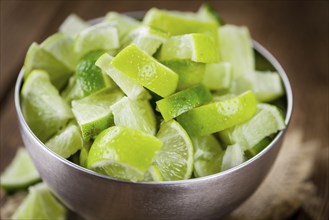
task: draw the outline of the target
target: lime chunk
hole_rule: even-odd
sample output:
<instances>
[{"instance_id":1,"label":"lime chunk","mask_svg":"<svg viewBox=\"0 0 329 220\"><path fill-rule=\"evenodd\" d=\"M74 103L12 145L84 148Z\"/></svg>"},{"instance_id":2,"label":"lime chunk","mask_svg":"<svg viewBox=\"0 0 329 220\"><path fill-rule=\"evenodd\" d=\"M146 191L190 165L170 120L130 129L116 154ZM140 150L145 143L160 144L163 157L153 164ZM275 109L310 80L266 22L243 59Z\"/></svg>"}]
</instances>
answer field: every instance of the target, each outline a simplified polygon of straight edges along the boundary
<instances>
[{"instance_id":1,"label":"lime chunk","mask_svg":"<svg viewBox=\"0 0 329 220\"><path fill-rule=\"evenodd\" d=\"M27 78L22 88L21 94L22 100L22 111L24 115L26 121L30 128L37 137L43 142L45 142L61 128L65 126L69 119L73 117L72 113L68 104L63 100L59 94L58 90L51 84L48 74L44 71L38 70L34 70Z\"/></svg>"},{"instance_id":2,"label":"lime chunk","mask_svg":"<svg viewBox=\"0 0 329 220\"><path fill-rule=\"evenodd\" d=\"M135 80L143 86L149 89L155 93L163 97L167 96L173 93L176 89L178 81L178 75L174 72L143 51L133 44L122 50L112 61L112 65L117 69Z\"/></svg>"},{"instance_id":3,"label":"lime chunk","mask_svg":"<svg viewBox=\"0 0 329 220\"><path fill-rule=\"evenodd\" d=\"M40 184L30 187L28 195L16 210L11 218L17 220L37 219L50 220L62 220L66 219L66 215L67 211L64 206L59 203L51 193L48 188L44 183L40 183Z\"/></svg>"},{"instance_id":4,"label":"lime chunk","mask_svg":"<svg viewBox=\"0 0 329 220\"><path fill-rule=\"evenodd\" d=\"M155 154L162 146L162 142L153 136L132 128L114 126L105 130L98 135L90 149L88 157L88 168L100 173L114 177L134 181L143 180L144 174L150 165Z\"/></svg>"},{"instance_id":5,"label":"lime chunk","mask_svg":"<svg viewBox=\"0 0 329 220\"><path fill-rule=\"evenodd\" d=\"M282 85L280 76L275 72L262 72L256 71L255 73L255 77L253 83L253 90L259 102L269 102L274 100L278 98L284 94L284 90Z\"/></svg>"},{"instance_id":6,"label":"lime chunk","mask_svg":"<svg viewBox=\"0 0 329 220\"><path fill-rule=\"evenodd\" d=\"M83 141L80 129L79 128L75 123L70 123L67 127L60 131L58 133L45 143L46 146L53 151L64 158L68 158L82 148L83 144Z\"/></svg>"},{"instance_id":7,"label":"lime chunk","mask_svg":"<svg viewBox=\"0 0 329 220\"><path fill-rule=\"evenodd\" d=\"M75 36L80 32L88 28L90 25L75 14L70 14L60 26L59 29L59 31L72 36L74 37Z\"/></svg>"},{"instance_id":8,"label":"lime chunk","mask_svg":"<svg viewBox=\"0 0 329 220\"><path fill-rule=\"evenodd\" d=\"M251 149L263 139L268 136L276 132L285 128L284 118L278 108L272 105L266 104L257 104L258 110L254 116L249 120L244 123L220 132L220 136L223 141L227 144L233 144L237 143L243 150Z\"/></svg>"},{"instance_id":9,"label":"lime chunk","mask_svg":"<svg viewBox=\"0 0 329 220\"><path fill-rule=\"evenodd\" d=\"M193 172L195 177L201 177L213 174L218 173L221 171L222 160L224 153L219 142L217 140L213 135L207 135L209 136L204 136L192 137L191 139L195 150L194 159L194 172Z\"/></svg>"},{"instance_id":10,"label":"lime chunk","mask_svg":"<svg viewBox=\"0 0 329 220\"><path fill-rule=\"evenodd\" d=\"M100 50L102 51L93 51L89 53L82 58L77 65L76 70L76 74L77 82L81 88L82 92L83 92L83 96L87 96L96 92L106 87L112 86L112 82L108 75L102 72L102 71L99 67L95 65L95 63L99 57L103 54L104 54L104 51Z\"/></svg>"},{"instance_id":11,"label":"lime chunk","mask_svg":"<svg viewBox=\"0 0 329 220\"><path fill-rule=\"evenodd\" d=\"M80 84L77 83L76 75L72 75L74 76L71 76L66 87L62 92L61 95L65 101L66 99L66 101L71 104L71 101L74 100L79 99L83 97L83 92L81 88Z\"/></svg>"},{"instance_id":12,"label":"lime chunk","mask_svg":"<svg viewBox=\"0 0 329 220\"><path fill-rule=\"evenodd\" d=\"M88 159L89 151L91 146L91 142L85 142L80 151L79 158L79 165L85 168L87 168Z\"/></svg>"},{"instance_id":13,"label":"lime chunk","mask_svg":"<svg viewBox=\"0 0 329 220\"><path fill-rule=\"evenodd\" d=\"M123 39L121 48L125 48L127 46L132 43L150 55L153 55L162 44L169 38L168 34L159 30L157 30L147 26L142 26L130 32L124 39Z\"/></svg>"},{"instance_id":14,"label":"lime chunk","mask_svg":"<svg viewBox=\"0 0 329 220\"><path fill-rule=\"evenodd\" d=\"M194 108L211 101L212 97L208 89L203 85L201 84L173 94L156 102L157 107L162 115L165 121L168 121Z\"/></svg>"},{"instance_id":15,"label":"lime chunk","mask_svg":"<svg viewBox=\"0 0 329 220\"><path fill-rule=\"evenodd\" d=\"M157 57L160 61L177 60L191 60L195 62L208 63L215 63L219 61L219 56L218 49L209 35L197 33L192 34L188 34L177 36L172 37L162 45L161 49Z\"/></svg>"},{"instance_id":16,"label":"lime chunk","mask_svg":"<svg viewBox=\"0 0 329 220\"><path fill-rule=\"evenodd\" d=\"M222 62L220 63L206 64L205 72L203 80L203 84L207 86L210 90L226 90L230 88L232 80L232 71L231 64L227 62Z\"/></svg>"},{"instance_id":17,"label":"lime chunk","mask_svg":"<svg viewBox=\"0 0 329 220\"><path fill-rule=\"evenodd\" d=\"M119 36L119 39L122 40L124 36L126 36L129 32L138 27L142 24L137 20L131 17L111 11L106 14L104 21L107 22L113 23L116 28L117 28Z\"/></svg>"},{"instance_id":18,"label":"lime chunk","mask_svg":"<svg viewBox=\"0 0 329 220\"><path fill-rule=\"evenodd\" d=\"M206 3L205 3L203 4L202 4L197 12L197 14L202 20L209 21L217 22L219 26L220 25L224 25L224 21L220 15L216 10L215 8L214 8L210 5Z\"/></svg>"},{"instance_id":19,"label":"lime chunk","mask_svg":"<svg viewBox=\"0 0 329 220\"><path fill-rule=\"evenodd\" d=\"M96 62L96 66L97 66L102 69L102 71L109 75L112 79L129 98L133 99L137 98L144 99L149 99L150 95L146 89L135 81L135 80L125 74L113 67L111 63L113 59L112 55L107 54L103 54Z\"/></svg>"},{"instance_id":20,"label":"lime chunk","mask_svg":"<svg viewBox=\"0 0 329 220\"><path fill-rule=\"evenodd\" d=\"M51 54L58 60L60 61L68 67L72 71L74 71L77 63L77 59L75 54L73 50L74 39L69 35L67 35L63 33L57 33L47 38L40 46L45 50Z\"/></svg>"},{"instance_id":21,"label":"lime chunk","mask_svg":"<svg viewBox=\"0 0 329 220\"><path fill-rule=\"evenodd\" d=\"M177 117L178 120L181 124L187 131L190 135L195 136L202 136L211 134L242 123L246 121L254 115L257 109L256 103L256 99L254 95L251 91L247 91L239 96L219 102L212 103L195 108Z\"/></svg>"},{"instance_id":22,"label":"lime chunk","mask_svg":"<svg viewBox=\"0 0 329 220\"><path fill-rule=\"evenodd\" d=\"M191 177L193 170L193 146L191 141L188 135L181 125L174 120L160 124L160 129L156 137L163 142L163 146L158 152L153 160L153 164L157 166L164 181L179 180L189 179Z\"/></svg>"},{"instance_id":23,"label":"lime chunk","mask_svg":"<svg viewBox=\"0 0 329 220\"><path fill-rule=\"evenodd\" d=\"M0 183L1 187L9 191L25 188L41 180L40 176L28 154L27 150L24 148L19 148L17 151L15 156L11 163L5 170L2 174L0 179Z\"/></svg>"},{"instance_id":24,"label":"lime chunk","mask_svg":"<svg viewBox=\"0 0 329 220\"><path fill-rule=\"evenodd\" d=\"M221 168L222 170L223 171L232 168L241 164L245 161L244 153L240 146L238 144L234 144L227 147L224 154Z\"/></svg>"},{"instance_id":25,"label":"lime chunk","mask_svg":"<svg viewBox=\"0 0 329 220\"><path fill-rule=\"evenodd\" d=\"M127 97L123 97L123 98L111 106L111 108L114 118L114 122L116 126L122 126L136 129L144 132L151 135L155 135L156 129L156 122L154 113L152 108L148 100L130 99Z\"/></svg>"},{"instance_id":26,"label":"lime chunk","mask_svg":"<svg viewBox=\"0 0 329 220\"><path fill-rule=\"evenodd\" d=\"M271 137L266 137L254 146L246 151L245 151L247 159L249 159L261 152L261 151L271 143L272 139Z\"/></svg>"},{"instance_id":27,"label":"lime chunk","mask_svg":"<svg viewBox=\"0 0 329 220\"><path fill-rule=\"evenodd\" d=\"M159 182L163 181L163 177L161 175L159 168L155 165L154 164L150 166L144 175L144 177L143 181L149 182L153 181L154 182Z\"/></svg>"},{"instance_id":28,"label":"lime chunk","mask_svg":"<svg viewBox=\"0 0 329 220\"><path fill-rule=\"evenodd\" d=\"M28 50L27 54L25 58L24 67L24 77L25 79L31 74L32 70L39 69L46 71L49 75L51 81L56 88L60 90L63 88L70 76L72 71L64 64L58 60L52 55L42 48L36 43L32 43Z\"/></svg>"},{"instance_id":29,"label":"lime chunk","mask_svg":"<svg viewBox=\"0 0 329 220\"><path fill-rule=\"evenodd\" d=\"M80 57L84 56L86 54L91 51L96 50L110 50L119 48L120 44L119 43L119 39L118 35L117 28L112 25L114 24L106 23L100 23L86 29L79 33L75 40L74 49L74 50L78 55Z\"/></svg>"},{"instance_id":30,"label":"lime chunk","mask_svg":"<svg viewBox=\"0 0 329 220\"><path fill-rule=\"evenodd\" d=\"M107 88L102 90L84 98L79 100L72 101L72 110L75 117L79 125L82 132L82 136L85 141L87 141L92 138L98 134L103 130L114 124L112 111L110 106L119 100L124 96L122 92L118 90L111 88Z\"/></svg>"}]
</instances>

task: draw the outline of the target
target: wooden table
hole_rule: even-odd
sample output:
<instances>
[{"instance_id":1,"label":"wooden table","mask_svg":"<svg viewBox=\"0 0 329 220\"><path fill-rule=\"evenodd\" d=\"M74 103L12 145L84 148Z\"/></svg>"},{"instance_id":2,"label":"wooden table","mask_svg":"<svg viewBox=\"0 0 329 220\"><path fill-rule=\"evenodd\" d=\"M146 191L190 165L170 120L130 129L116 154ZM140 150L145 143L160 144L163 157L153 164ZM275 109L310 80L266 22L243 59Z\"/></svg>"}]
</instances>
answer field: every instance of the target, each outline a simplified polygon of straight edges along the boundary
<instances>
[{"instance_id":1,"label":"wooden table","mask_svg":"<svg viewBox=\"0 0 329 220\"><path fill-rule=\"evenodd\" d=\"M280 62L291 80L294 96L294 111L292 121L289 130L302 129L305 135L305 140L317 139L321 144L321 149L318 154L312 178L318 188L318 194L327 198L327 204L324 210L319 210L319 219L325 219L328 215L328 80L328 1L313 2L309 1L291 1L287 2L281 1L208 1L221 13L226 22L235 24L248 26L253 38L266 47ZM161 0L145 1L132 0L128 1L67 1L63 0L55 1L17 1L1 0L1 73L0 77L1 125L0 171L3 171L14 155L15 151L22 143L18 129L17 120L14 104L14 84L19 71L23 63L25 54L29 46L33 41L40 42L56 31L61 22L72 12L76 13L86 20L104 15L111 10L122 12L135 10L146 10L153 6L170 9L195 11L203 1L165 1ZM308 219L303 210L299 210L292 218L296 219Z\"/></svg>"}]
</instances>

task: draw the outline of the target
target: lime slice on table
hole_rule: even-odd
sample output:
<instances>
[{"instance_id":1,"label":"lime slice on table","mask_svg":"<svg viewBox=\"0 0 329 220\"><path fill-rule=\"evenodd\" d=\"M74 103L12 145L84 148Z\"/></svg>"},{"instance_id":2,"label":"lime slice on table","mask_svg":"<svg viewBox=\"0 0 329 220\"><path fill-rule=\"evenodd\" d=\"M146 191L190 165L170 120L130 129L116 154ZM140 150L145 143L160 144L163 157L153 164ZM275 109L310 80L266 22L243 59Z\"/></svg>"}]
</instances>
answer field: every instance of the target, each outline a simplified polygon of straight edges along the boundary
<instances>
[{"instance_id":1,"label":"lime slice on table","mask_svg":"<svg viewBox=\"0 0 329 220\"><path fill-rule=\"evenodd\" d=\"M82 148L83 144L83 141L80 129L75 123L70 123L68 126L58 132L58 133L45 143L46 146L53 151L64 158L68 158Z\"/></svg>"},{"instance_id":2,"label":"lime slice on table","mask_svg":"<svg viewBox=\"0 0 329 220\"><path fill-rule=\"evenodd\" d=\"M132 99L127 98L129 97L123 97L123 98L111 106L111 108L114 118L114 122L116 126L122 126L136 129L144 132L151 135L155 135L156 129L156 121L154 113L152 108L148 100Z\"/></svg>"},{"instance_id":3,"label":"lime slice on table","mask_svg":"<svg viewBox=\"0 0 329 220\"><path fill-rule=\"evenodd\" d=\"M178 84L177 86L177 90L182 90L198 84L202 82L204 76L205 70L205 64L203 63L198 63L188 60L173 60L169 61L163 61L162 64L163 64L171 69L176 73L178 74L179 78Z\"/></svg>"},{"instance_id":4,"label":"lime slice on table","mask_svg":"<svg viewBox=\"0 0 329 220\"><path fill-rule=\"evenodd\" d=\"M0 183L1 187L9 191L14 190L25 188L41 180L40 176L28 154L27 150L26 149L21 147L17 151L15 156L11 163L5 170L2 174L0 179Z\"/></svg>"},{"instance_id":5,"label":"lime slice on table","mask_svg":"<svg viewBox=\"0 0 329 220\"><path fill-rule=\"evenodd\" d=\"M278 98L284 94L284 90L282 84L280 76L275 72L263 72L257 71L256 70L254 79L252 83L252 88L255 94L258 101L263 102L269 102L274 100Z\"/></svg>"},{"instance_id":6,"label":"lime slice on table","mask_svg":"<svg viewBox=\"0 0 329 220\"><path fill-rule=\"evenodd\" d=\"M129 98L133 99L137 98L144 99L149 99L150 95L146 89L141 85L137 83L134 79L125 74L113 67L111 63L113 59L112 55L107 54L103 54L96 62L96 66L97 66L102 69L102 71L109 75L112 79Z\"/></svg>"},{"instance_id":7,"label":"lime slice on table","mask_svg":"<svg viewBox=\"0 0 329 220\"><path fill-rule=\"evenodd\" d=\"M70 70L74 71L77 63L77 58L73 50L74 39L70 36L66 34L62 33L57 33L47 38L40 46L45 50L51 54L58 60L60 61L68 67L70 68Z\"/></svg>"},{"instance_id":8,"label":"lime slice on table","mask_svg":"<svg viewBox=\"0 0 329 220\"><path fill-rule=\"evenodd\" d=\"M238 144L234 144L234 145L227 146L223 157L221 169L222 171L230 169L241 164L245 161L244 153L242 149Z\"/></svg>"},{"instance_id":9,"label":"lime slice on table","mask_svg":"<svg viewBox=\"0 0 329 220\"><path fill-rule=\"evenodd\" d=\"M195 108L177 117L178 122L183 126L190 135L195 136L202 136L211 134L242 123L246 121L254 115L257 109L256 103L256 99L254 95L251 91L248 91L234 98L225 100L218 102L212 103Z\"/></svg>"},{"instance_id":10,"label":"lime slice on table","mask_svg":"<svg viewBox=\"0 0 329 220\"><path fill-rule=\"evenodd\" d=\"M230 88L232 80L232 68L230 63L226 62L222 62L220 63L216 63L206 64L205 72L204 77L202 83L206 86L211 90L217 91L220 90L227 90Z\"/></svg>"},{"instance_id":11,"label":"lime slice on table","mask_svg":"<svg viewBox=\"0 0 329 220\"><path fill-rule=\"evenodd\" d=\"M83 97L83 92L79 83L77 83L76 75L72 75L74 76L71 76L66 87L65 88L62 92L61 95L65 101L66 99L66 101L71 104L71 101L77 99L79 99Z\"/></svg>"},{"instance_id":12,"label":"lime slice on table","mask_svg":"<svg viewBox=\"0 0 329 220\"><path fill-rule=\"evenodd\" d=\"M207 135L209 136L205 136L191 137L192 142L195 150L194 157L194 172L193 172L195 177L201 177L213 174L218 173L221 171L222 160L223 158L224 152L221 146L221 145L213 135Z\"/></svg>"},{"instance_id":13,"label":"lime slice on table","mask_svg":"<svg viewBox=\"0 0 329 220\"><path fill-rule=\"evenodd\" d=\"M97 66L96 67L95 63L99 57L103 54L104 54L104 51L100 50L101 51L93 51L84 56L79 62L76 67L76 76L77 82L80 86L83 93L83 96L87 96L96 92L106 87L113 85L113 83L107 74L103 73L101 69Z\"/></svg>"},{"instance_id":14,"label":"lime slice on table","mask_svg":"<svg viewBox=\"0 0 329 220\"><path fill-rule=\"evenodd\" d=\"M164 43L161 48L157 57L160 61L177 60L191 60L195 62L208 63L215 63L219 61L219 56L218 49L209 35L198 33L194 33L192 34L187 34L178 36L174 36Z\"/></svg>"},{"instance_id":15,"label":"lime slice on table","mask_svg":"<svg viewBox=\"0 0 329 220\"><path fill-rule=\"evenodd\" d=\"M61 128L65 126L69 119L73 117L71 110L69 106L59 94L58 90L51 84L48 74L44 71L38 70L34 70L27 78L23 86L21 91L22 103L22 111L26 121L30 128L37 137L43 142L45 142Z\"/></svg>"},{"instance_id":16,"label":"lime slice on table","mask_svg":"<svg viewBox=\"0 0 329 220\"><path fill-rule=\"evenodd\" d=\"M121 48L125 48L127 46L132 43L150 55L153 55L162 44L169 38L168 34L159 30L157 30L147 26L142 26L130 32L122 41Z\"/></svg>"},{"instance_id":17,"label":"lime slice on table","mask_svg":"<svg viewBox=\"0 0 329 220\"><path fill-rule=\"evenodd\" d=\"M16 210L11 218L12 219L20 219L24 220L31 219L56 220L62 220L66 219L66 215L67 211L65 207L57 201L48 188L44 183L41 183L36 185L29 188L29 192L27 196Z\"/></svg>"},{"instance_id":18,"label":"lime slice on table","mask_svg":"<svg viewBox=\"0 0 329 220\"><path fill-rule=\"evenodd\" d=\"M135 80L140 84L145 87L157 94L163 97L167 96L175 92L177 86L178 80L178 75L170 69L160 63L155 59L143 51L133 44L122 50L112 61L112 65L117 69Z\"/></svg>"},{"instance_id":19,"label":"lime slice on table","mask_svg":"<svg viewBox=\"0 0 329 220\"><path fill-rule=\"evenodd\" d=\"M24 67L24 80L31 74L32 70L39 69L46 71L49 75L50 79L52 83L57 89L61 90L64 86L69 78L72 74L72 71L64 64L58 60L52 55L42 48L36 43L32 43L28 50L27 54L25 58Z\"/></svg>"},{"instance_id":20,"label":"lime slice on table","mask_svg":"<svg viewBox=\"0 0 329 220\"><path fill-rule=\"evenodd\" d=\"M80 32L88 28L90 25L75 14L70 14L60 26L59 29L60 32L67 34L74 37Z\"/></svg>"},{"instance_id":21,"label":"lime slice on table","mask_svg":"<svg viewBox=\"0 0 329 220\"><path fill-rule=\"evenodd\" d=\"M98 135L90 149L88 157L88 168L100 173L114 177L134 181L142 180L144 178L144 174L150 165L155 154L161 147L163 145L161 141L156 138L141 131L131 128L114 126L105 130Z\"/></svg>"},{"instance_id":22,"label":"lime slice on table","mask_svg":"<svg viewBox=\"0 0 329 220\"><path fill-rule=\"evenodd\" d=\"M164 119L164 121L168 121L194 108L211 101L212 100L212 96L210 92L204 85L201 84L196 86L192 87L173 94L160 100L156 102L157 107Z\"/></svg>"},{"instance_id":23,"label":"lime slice on table","mask_svg":"<svg viewBox=\"0 0 329 220\"><path fill-rule=\"evenodd\" d=\"M163 146L156 155L153 160L153 165L157 166L164 181L179 180L189 179L191 177L193 170L193 146L191 140L186 132L179 123L174 120L170 120L172 121L162 123L160 126L160 129L156 136L160 140L163 142Z\"/></svg>"},{"instance_id":24,"label":"lime slice on table","mask_svg":"<svg viewBox=\"0 0 329 220\"><path fill-rule=\"evenodd\" d=\"M262 140L266 137L276 132L285 128L284 118L278 108L275 106L267 104L257 104L258 110L254 116L250 119L244 123L220 132L220 137L225 143L229 145L237 143L244 151L252 148L256 145Z\"/></svg>"},{"instance_id":25,"label":"lime slice on table","mask_svg":"<svg viewBox=\"0 0 329 220\"><path fill-rule=\"evenodd\" d=\"M108 127L114 125L113 116L111 108L112 105L119 100L124 96L122 92L116 89L112 88L106 88L102 90L84 98L79 100L72 101L72 110L82 132L83 141L87 141L95 136Z\"/></svg>"},{"instance_id":26,"label":"lime slice on table","mask_svg":"<svg viewBox=\"0 0 329 220\"><path fill-rule=\"evenodd\" d=\"M75 40L74 46L74 50L78 56L78 57L82 57L83 56L89 52L95 50L111 50L119 48L120 44L119 45L119 40L117 28L112 25L114 24L108 23L99 23L88 28L79 33Z\"/></svg>"}]
</instances>

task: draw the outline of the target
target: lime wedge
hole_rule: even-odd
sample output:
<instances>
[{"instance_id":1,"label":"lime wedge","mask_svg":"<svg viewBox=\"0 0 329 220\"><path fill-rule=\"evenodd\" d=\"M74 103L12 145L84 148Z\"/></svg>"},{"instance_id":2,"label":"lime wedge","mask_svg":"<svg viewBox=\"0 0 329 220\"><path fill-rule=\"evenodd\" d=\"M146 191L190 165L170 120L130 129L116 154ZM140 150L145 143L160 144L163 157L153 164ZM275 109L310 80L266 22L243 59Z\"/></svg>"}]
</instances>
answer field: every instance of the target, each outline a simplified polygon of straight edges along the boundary
<instances>
[{"instance_id":1,"label":"lime wedge","mask_svg":"<svg viewBox=\"0 0 329 220\"><path fill-rule=\"evenodd\" d=\"M112 23L117 28L119 36L120 41L131 31L135 29L141 25L141 23L137 20L131 17L111 11L106 14L104 21Z\"/></svg>"},{"instance_id":2,"label":"lime wedge","mask_svg":"<svg viewBox=\"0 0 329 220\"><path fill-rule=\"evenodd\" d=\"M69 35L67 35L63 33L57 33L49 37L40 45L41 47L52 55L58 60L67 66L72 71L74 71L77 63L77 59L75 54L73 50L74 39Z\"/></svg>"},{"instance_id":3,"label":"lime wedge","mask_svg":"<svg viewBox=\"0 0 329 220\"><path fill-rule=\"evenodd\" d=\"M48 75L46 72L39 70L34 70L27 78L23 85L21 93L22 101L22 111L24 115L26 121L30 128L37 137L43 142L45 142L61 128L65 126L69 119L73 117L72 113L68 104L62 99L57 90L51 83Z\"/></svg>"},{"instance_id":4,"label":"lime wedge","mask_svg":"<svg viewBox=\"0 0 329 220\"><path fill-rule=\"evenodd\" d=\"M212 103L195 108L177 117L178 120L190 135L195 136L203 136L211 134L242 123L246 121L254 115L257 109L256 103L256 99L254 95L251 91L248 91L234 98L225 100L218 102Z\"/></svg>"},{"instance_id":5,"label":"lime wedge","mask_svg":"<svg viewBox=\"0 0 329 220\"><path fill-rule=\"evenodd\" d=\"M76 75L72 75L74 76L71 76L66 87L65 88L62 92L61 95L65 101L66 100L70 105L71 103L71 101L74 100L79 99L83 97L83 92L81 88L80 84L78 84L76 79Z\"/></svg>"},{"instance_id":6,"label":"lime wedge","mask_svg":"<svg viewBox=\"0 0 329 220\"><path fill-rule=\"evenodd\" d=\"M74 37L80 32L88 28L90 25L75 14L70 14L60 26L59 29L59 31L72 36Z\"/></svg>"},{"instance_id":7,"label":"lime wedge","mask_svg":"<svg viewBox=\"0 0 329 220\"><path fill-rule=\"evenodd\" d=\"M62 89L71 75L72 71L64 64L58 60L52 55L42 48L36 43L32 43L28 50L27 54L25 58L24 67L24 77L25 79L31 74L32 70L39 69L46 71L49 75L51 81L56 88L60 90Z\"/></svg>"},{"instance_id":8,"label":"lime wedge","mask_svg":"<svg viewBox=\"0 0 329 220\"><path fill-rule=\"evenodd\" d=\"M96 62L96 66L97 66L102 69L102 71L109 75L112 79L129 98L133 99L137 98L142 99L149 99L150 95L146 89L145 89L133 79L125 74L121 72L112 66L111 62L112 62L113 58L112 56L108 54L103 54Z\"/></svg>"},{"instance_id":9,"label":"lime wedge","mask_svg":"<svg viewBox=\"0 0 329 220\"><path fill-rule=\"evenodd\" d=\"M275 72L262 72L256 71L255 74L255 78L253 82L253 87L252 87L258 101L263 102L269 102L274 100L278 98L284 94L284 90L282 84L280 76Z\"/></svg>"},{"instance_id":10,"label":"lime wedge","mask_svg":"<svg viewBox=\"0 0 329 220\"><path fill-rule=\"evenodd\" d=\"M156 131L156 122L154 113L152 108L148 100L129 99L128 97L123 97L123 98L111 106L111 108L114 118L114 122L116 126L122 126L136 129L144 132L151 135L155 135Z\"/></svg>"},{"instance_id":11,"label":"lime wedge","mask_svg":"<svg viewBox=\"0 0 329 220\"><path fill-rule=\"evenodd\" d=\"M79 165L85 168L87 168L88 159L89 151L91 146L91 142L85 142L80 151L79 158Z\"/></svg>"},{"instance_id":12,"label":"lime wedge","mask_svg":"<svg viewBox=\"0 0 329 220\"><path fill-rule=\"evenodd\" d=\"M271 137L266 137L254 146L246 151L245 150L246 158L249 159L261 152L261 151L271 143L272 139Z\"/></svg>"},{"instance_id":13,"label":"lime wedge","mask_svg":"<svg viewBox=\"0 0 329 220\"><path fill-rule=\"evenodd\" d=\"M227 62L220 62L222 63L218 63L206 64L205 72L203 80L203 84L207 86L210 90L227 90L230 88L232 80L232 71L231 64Z\"/></svg>"},{"instance_id":14,"label":"lime wedge","mask_svg":"<svg viewBox=\"0 0 329 220\"><path fill-rule=\"evenodd\" d=\"M201 84L173 94L156 102L157 107L166 122L194 108L211 101L212 97L208 89L203 85Z\"/></svg>"},{"instance_id":15,"label":"lime wedge","mask_svg":"<svg viewBox=\"0 0 329 220\"><path fill-rule=\"evenodd\" d=\"M144 174L150 165L155 154L162 146L162 142L153 136L132 128L114 126L105 130L98 135L90 149L88 157L88 168L100 173L114 177L134 181L143 180Z\"/></svg>"},{"instance_id":16,"label":"lime wedge","mask_svg":"<svg viewBox=\"0 0 329 220\"><path fill-rule=\"evenodd\" d=\"M125 48L127 46L132 43L150 55L153 55L162 44L169 38L168 34L159 30L157 30L147 26L142 26L130 32L124 39L123 39L121 48Z\"/></svg>"},{"instance_id":17,"label":"lime wedge","mask_svg":"<svg viewBox=\"0 0 329 220\"><path fill-rule=\"evenodd\" d=\"M160 124L160 129L156 137L163 142L163 146L158 152L153 160L153 164L157 166L164 181L179 180L189 179L191 177L193 170L193 146L191 141L188 135L181 125L174 120Z\"/></svg>"},{"instance_id":18,"label":"lime wedge","mask_svg":"<svg viewBox=\"0 0 329 220\"><path fill-rule=\"evenodd\" d=\"M92 138L98 134L103 130L113 125L114 125L113 116L111 108L112 105L119 100L124 96L122 92L116 89L111 88L107 88L102 90L84 98L79 100L72 101L72 110L75 117L80 127L84 141L88 141L91 137Z\"/></svg>"},{"instance_id":19,"label":"lime wedge","mask_svg":"<svg viewBox=\"0 0 329 220\"><path fill-rule=\"evenodd\" d=\"M70 123L67 127L60 131L58 133L45 143L46 146L53 151L64 158L68 158L82 148L83 144L83 141L80 129L79 128L75 123Z\"/></svg>"},{"instance_id":20,"label":"lime wedge","mask_svg":"<svg viewBox=\"0 0 329 220\"><path fill-rule=\"evenodd\" d=\"M167 41L163 44L157 57L160 61L177 60L191 60L195 62L208 63L215 63L219 61L219 56L218 49L214 43L211 37L205 34L194 33L192 34L188 34L177 36L172 37Z\"/></svg>"},{"instance_id":21,"label":"lime wedge","mask_svg":"<svg viewBox=\"0 0 329 220\"><path fill-rule=\"evenodd\" d=\"M144 177L143 181L150 182L159 182L163 181L163 177L161 175L159 168L155 165L154 164L150 166L144 175Z\"/></svg>"},{"instance_id":22,"label":"lime wedge","mask_svg":"<svg viewBox=\"0 0 329 220\"><path fill-rule=\"evenodd\" d=\"M122 50L112 61L112 65L117 69L135 80L140 84L145 87L157 94L163 97L167 96L175 92L177 86L178 80L178 75L174 72L140 49L136 45L132 44L131 45Z\"/></svg>"},{"instance_id":23,"label":"lime wedge","mask_svg":"<svg viewBox=\"0 0 329 220\"><path fill-rule=\"evenodd\" d=\"M0 183L1 187L9 191L25 188L41 180L40 176L28 154L27 150L26 149L21 147L17 151L15 156L10 165L6 168L2 174L0 179Z\"/></svg>"},{"instance_id":24,"label":"lime wedge","mask_svg":"<svg viewBox=\"0 0 329 220\"><path fill-rule=\"evenodd\" d=\"M214 8L210 5L206 3L202 4L197 12L197 14L202 20L216 22L219 24L217 25L224 25L224 21L216 9Z\"/></svg>"},{"instance_id":25,"label":"lime wedge","mask_svg":"<svg viewBox=\"0 0 329 220\"><path fill-rule=\"evenodd\" d=\"M119 43L119 39L118 35L117 28L112 25L114 24L108 23L99 23L88 28L79 33L75 40L74 46L74 50L77 54L79 58L90 52L94 50L111 50L119 48L120 44Z\"/></svg>"},{"instance_id":26,"label":"lime wedge","mask_svg":"<svg viewBox=\"0 0 329 220\"><path fill-rule=\"evenodd\" d=\"M104 51L100 50L102 51L93 51L89 53L82 58L77 65L76 70L76 74L77 82L80 86L83 93L83 96L87 96L92 94L106 87L112 86L113 83L107 74L103 73L101 69L97 66L96 67L95 63L99 57L103 54L104 54Z\"/></svg>"},{"instance_id":27,"label":"lime wedge","mask_svg":"<svg viewBox=\"0 0 329 220\"><path fill-rule=\"evenodd\" d=\"M218 173L221 171L222 160L224 153L220 144L217 140L213 135L207 135L209 136L204 136L192 137L191 139L195 150L194 159L194 176L197 177L201 177L213 174Z\"/></svg>"},{"instance_id":28,"label":"lime wedge","mask_svg":"<svg viewBox=\"0 0 329 220\"><path fill-rule=\"evenodd\" d=\"M39 184L31 187L30 186L28 195L16 210L11 218L17 220L21 219L23 220L32 219L55 220L62 220L66 219L66 215L67 211L65 207L57 201L48 188L44 183Z\"/></svg>"},{"instance_id":29,"label":"lime wedge","mask_svg":"<svg viewBox=\"0 0 329 220\"><path fill-rule=\"evenodd\" d=\"M222 170L223 171L232 168L241 164L245 161L244 153L240 146L238 144L234 144L227 147L224 154L221 168Z\"/></svg>"},{"instance_id":30,"label":"lime wedge","mask_svg":"<svg viewBox=\"0 0 329 220\"><path fill-rule=\"evenodd\" d=\"M266 104L257 104L258 110L254 116L249 120L244 123L220 132L220 136L223 141L228 145L237 143L243 150L251 149L263 139L268 136L275 133L280 130L284 129L285 127L284 119L281 113L278 108L272 105Z\"/></svg>"}]
</instances>

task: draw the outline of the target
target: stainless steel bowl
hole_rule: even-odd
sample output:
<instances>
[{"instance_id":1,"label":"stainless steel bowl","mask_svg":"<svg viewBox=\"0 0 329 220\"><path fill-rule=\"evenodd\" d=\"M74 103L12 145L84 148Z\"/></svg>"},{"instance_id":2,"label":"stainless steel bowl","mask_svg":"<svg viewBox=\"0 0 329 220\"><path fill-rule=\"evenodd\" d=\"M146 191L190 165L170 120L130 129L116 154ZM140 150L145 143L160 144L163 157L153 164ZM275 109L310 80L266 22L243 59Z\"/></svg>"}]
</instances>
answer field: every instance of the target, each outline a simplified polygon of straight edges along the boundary
<instances>
[{"instance_id":1,"label":"stainless steel bowl","mask_svg":"<svg viewBox=\"0 0 329 220\"><path fill-rule=\"evenodd\" d=\"M285 130L279 132L270 145L253 158L236 167L223 172L205 177L181 181L154 183L134 183L113 178L99 174L79 166L61 157L50 150L36 137L28 126L22 114L20 98L20 92L23 81L23 69L17 79L15 91L15 102L19 123L20 130L24 143L44 182L48 184L55 195L69 208L87 219L206 219L219 219L237 207L254 192L268 173L276 158L282 143ZM286 93L282 101L286 108L285 121L288 126L291 117L293 103L292 92L288 78L282 67L272 55L261 45L254 41L254 48L263 62L268 62L281 76Z\"/></svg>"}]
</instances>

